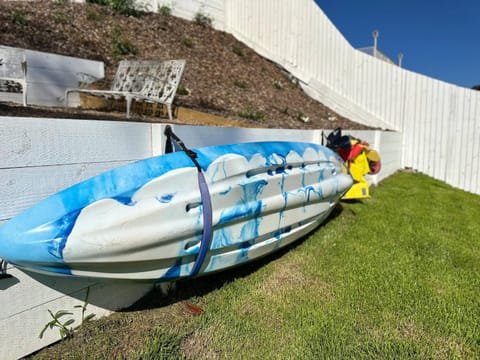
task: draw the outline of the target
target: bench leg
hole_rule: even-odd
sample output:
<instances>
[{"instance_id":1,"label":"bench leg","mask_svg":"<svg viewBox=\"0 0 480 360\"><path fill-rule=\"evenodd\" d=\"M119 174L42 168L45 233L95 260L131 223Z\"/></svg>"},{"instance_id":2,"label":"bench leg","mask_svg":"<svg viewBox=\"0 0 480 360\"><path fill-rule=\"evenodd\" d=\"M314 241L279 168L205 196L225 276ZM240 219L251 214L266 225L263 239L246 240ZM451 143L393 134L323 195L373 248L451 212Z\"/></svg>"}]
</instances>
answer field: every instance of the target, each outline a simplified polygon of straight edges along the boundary
<instances>
[{"instance_id":1,"label":"bench leg","mask_svg":"<svg viewBox=\"0 0 480 360\"><path fill-rule=\"evenodd\" d=\"M22 84L23 98L23 106L27 106L27 89L26 82Z\"/></svg>"},{"instance_id":2,"label":"bench leg","mask_svg":"<svg viewBox=\"0 0 480 360\"><path fill-rule=\"evenodd\" d=\"M68 97L70 92L67 90L66 89L65 93L64 105L67 109L68 105Z\"/></svg>"},{"instance_id":3,"label":"bench leg","mask_svg":"<svg viewBox=\"0 0 480 360\"><path fill-rule=\"evenodd\" d=\"M172 111L171 104L167 104L167 108L168 114L170 120L173 120Z\"/></svg>"},{"instance_id":4,"label":"bench leg","mask_svg":"<svg viewBox=\"0 0 480 360\"><path fill-rule=\"evenodd\" d=\"M126 117L129 118L130 116L130 112L132 100L132 98L128 96L126 98Z\"/></svg>"}]
</instances>

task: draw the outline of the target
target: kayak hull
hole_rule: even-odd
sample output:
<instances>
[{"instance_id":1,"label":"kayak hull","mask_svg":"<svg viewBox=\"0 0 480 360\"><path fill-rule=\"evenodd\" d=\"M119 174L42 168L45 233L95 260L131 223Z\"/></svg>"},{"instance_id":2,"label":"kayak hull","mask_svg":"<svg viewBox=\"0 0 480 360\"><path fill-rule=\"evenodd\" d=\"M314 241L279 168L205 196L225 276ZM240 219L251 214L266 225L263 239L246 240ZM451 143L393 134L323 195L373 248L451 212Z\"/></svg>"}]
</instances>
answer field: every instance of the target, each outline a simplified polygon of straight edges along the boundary
<instances>
[{"instance_id":1,"label":"kayak hull","mask_svg":"<svg viewBox=\"0 0 480 360\"><path fill-rule=\"evenodd\" d=\"M224 270L264 256L289 244L313 230L328 216L341 197L352 186L352 180L339 156L329 149L315 144L290 142L262 142L217 146L194 149L201 169L201 175L185 152L177 152L139 161L99 175L55 194L17 216L0 227L0 257L20 268L50 274L94 278L167 281ZM208 239L208 250L198 265L200 249ZM203 177L208 198L200 191ZM195 263L199 270L192 273ZM205 230L210 235L205 239Z\"/></svg>"}]
</instances>

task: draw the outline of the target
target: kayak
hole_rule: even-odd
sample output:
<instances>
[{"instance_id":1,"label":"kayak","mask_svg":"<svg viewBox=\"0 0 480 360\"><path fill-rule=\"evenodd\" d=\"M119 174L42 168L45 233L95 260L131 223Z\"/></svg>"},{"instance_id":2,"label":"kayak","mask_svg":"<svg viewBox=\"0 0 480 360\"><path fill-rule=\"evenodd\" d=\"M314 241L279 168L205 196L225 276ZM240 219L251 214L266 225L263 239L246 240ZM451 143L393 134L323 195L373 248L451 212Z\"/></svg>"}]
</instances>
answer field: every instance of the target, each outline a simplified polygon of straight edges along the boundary
<instances>
[{"instance_id":1,"label":"kayak","mask_svg":"<svg viewBox=\"0 0 480 360\"><path fill-rule=\"evenodd\" d=\"M333 151L317 144L297 142L255 142L197 148L190 151L178 151L138 161L101 174L72 186L49 197L0 226L0 258L21 269L48 274L100 279L118 279L168 281L207 274L240 265L271 253L293 242L313 230L326 219L340 199L352 185L353 181L342 159Z\"/></svg>"}]
</instances>

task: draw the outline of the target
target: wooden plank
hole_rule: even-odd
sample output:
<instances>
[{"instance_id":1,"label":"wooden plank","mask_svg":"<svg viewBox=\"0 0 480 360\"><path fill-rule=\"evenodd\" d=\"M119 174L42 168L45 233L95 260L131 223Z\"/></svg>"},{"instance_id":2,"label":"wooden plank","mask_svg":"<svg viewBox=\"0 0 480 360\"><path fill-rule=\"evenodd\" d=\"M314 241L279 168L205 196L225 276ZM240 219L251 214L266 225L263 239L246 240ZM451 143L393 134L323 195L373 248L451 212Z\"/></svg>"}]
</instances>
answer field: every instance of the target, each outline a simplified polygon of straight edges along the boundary
<instances>
[{"instance_id":1,"label":"wooden plank","mask_svg":"<svg viewBox=\"0 0 480 360\"><path fill-rule=\"evenodd\" d=\"M125 161L144 158L151 155L151 125L144 123L77 120L0 117L0 141L2 148L0 155L0 168L39 166L92 162Z\"/></svg>"},{"instance_id":2,"label":"wooden plank","mask_svg":"<svg viewBox=\"0 0 480 360\"><path fill-rule=\"evenodd\" d=\"M16 215L20 212L53 194L67 187L96 175L102 172L107 171L126 164L131 161L113 161L111 162L87 163L82 163L67 165L54 165L34 167L12 168L0 169L0 220L6 220Z\"/></svg>"}]
</instances>

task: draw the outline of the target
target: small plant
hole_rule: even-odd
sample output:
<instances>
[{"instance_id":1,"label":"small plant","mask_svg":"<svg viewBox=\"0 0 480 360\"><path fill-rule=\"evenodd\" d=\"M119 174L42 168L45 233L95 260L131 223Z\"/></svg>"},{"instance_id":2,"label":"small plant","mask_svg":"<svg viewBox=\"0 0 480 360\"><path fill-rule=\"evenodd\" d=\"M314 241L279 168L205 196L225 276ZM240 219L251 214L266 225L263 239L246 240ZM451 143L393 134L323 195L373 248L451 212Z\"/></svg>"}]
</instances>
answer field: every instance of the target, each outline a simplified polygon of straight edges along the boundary
<instances>
[{"instance_id":1,"label":"small plant","mask_svg":"<svg viewBox=\"0 0 480 360\"><path fill-rule=\"evenodd\" d=\"M297 120L301 121L305 123L309 122L310 121L309 116L305 115L303 112L299 112L297 116Z\"/></svg>"},{"instance_id":2,"label":"small plant","mask_svg":"<svg viewBox=\"0 0 480 360\"><path fill-rule=\"evenodd\" d=\"M283 90L283 83L282 85L281 81L275 80L273 81L273 85L276 89L281 90Z\"/></svg>"},{"instance_id":3,"label":"small plant","mask_svg":"<svg viewBox=\"0 0 480 360\"><path fill-rule=\"evenodd\" d=\"M242 48L238 47L239 46L234 46L232 49L233 53L240 57L243 57L244 56L244 52L243 52Z\"/></svg>"},{"instance_id":4,"label":"small plant","mask_svg":"<svg viewBox=\"0 0 480 360\"><path fill-rule=\"evenodd\" d=\"M248 88L248 84L247 83L243 81L235 80L233 84L237 87L244 89Z\"/></svg>"},{"instance_id":5,"label":"small plant","mask_svg":"<svg viewBox=\"0 0 480 360\"><path fill-rule=\"evenodd\" d=\"M181 40L181 44L189 48L192 48L194 44L192 39L188 38L182 38Z\"/></svg>"},{"instance_id":6,"label":"small plant","mask_svg":"<svg viewBox=\"0 0 480 360\"><path fill-rule=\"evenodd\" d=\"M43 336L47 329L53 329L54 327L58 328L61 339L63 340L67 338L72 338L74 330L73 327L68 327L76 321L72 318L69 319L62 324L61 317L68 315L73 315L73 313L66 311L62 310L58 311L54 314L48 308L48 311L53 320L47 323L39 334L39 338L43 338Z\"/></svg>"},{"instance_id":7,"label":"small plant","mask_svg":"<svg viewBox=\"0 0 480 360\"><path fill-rule=\"evenodd\" d=\"M251 120L258 121L264 120L263 119L265 118L265 114L263 112L259 111L250 108L237 114L241 117L244 118Z\"/></svg>"},{"instance_id":8,"label":"small plant","mask_svg":"<svg viewBox=\"0 0 480 360\"><path fill-rule=\"evenodd\" d=\"M158 13L163 16L167 16L165 17L171 16L172 10L169 6L165 5L163 5L158 7Z\"/></svg>"},{"instance_id":9,"label":"small plant","mask_svg":"<svg viewBox=\"0 0 480 360\"><path fill-rule=\"evenodd\" d=\"M59 24L65 24L69 22L69 19L65 14L61 13L54 13L53 16L54 21Z\"/></svg>"},{"instance_id":10,"label":"small plant","mask_svg":"<svg viewBox=\"0 0 480 360\"><path fill-rule=\"evenodd\" d=\"M120 26L117 24L113 27L112 34L112 51L115 59L118 60L121 56L130 55L135 55L138 53L138 49L127 39L125 39L122 35Z\"/></svg>"},{"instance_id":11,"label":"small plant","mask_svg":"<svg viewBox=\"0 0 480 360\"><path fill-rule=\"evenodd\" d=\"M201 10L195 14L194 18L194 22L198 25L205 27L212 27L213 21L212 17L204 13Z\"/></svg>"},{"instance_id":12,"label":"small plant","mask_svg":"<svg viewBox=\"0 0 480 360\"><path fill-rule=\"evenodd\" d=\"M133 0L109 0L109 6L123 15L128 16L133 16L135 17L139 15L139 13L137 9L136 10L135 1Z\"/></svg>"},{"instance_id":13,"label":"small plant","mask_svg":"<svg viewBox=\"0 0 480 360\"><path fill-rule=\"evenodd\" d=\"M43 338L46 331L48 329L58 328L60 336L62 340L73 337L74 331L78 329L83 323L91 320L96 315L92 313L85 316L88 303L89 293L89 286L86 292L86 296L84 301L82 305L77 305L73 307L81 309L81 323L74 327L72 326L76 319L71 318L62 323L62 318L69 315L73 315L73 313L65 310L60 310L55 313L48 309L49 314L53 319L47 323L39 334L39 338Z\"/></svg>"},{"instance_id":14,"label":"small plant","mask_svg":"<svg viewBox=\"0 0 480 360\"><path fill-rule=\"evenodd\" d=\"M12 10L10 13L10 18L11 22L17 25L25 26L28 22L26 17L27 13L21 10Z\"/></svg>"},{"instance_id":15,"label":"small plant","mask_svg":"<svg viewBox=\"0 0 480 360\"><path fill-rule=\"evenodd\" d=\"M94 10L88 9L86 13L86 19L90 21L97 21L101 20L101 17L99 13Z\"/></svg>"},{"instance_id":16,"label":"small plant","mask_svg":"<svg viewBox=\"0 0 480 360\"><path fill-rule=\"evenodd\" d=\"M145 5L141 6L134 1L136 0L87 0L88 3L93 3L109 7L123 15L128 16L132 16L136 17L140 16L141 12L148 10L149 5Z\"/></svg>"},{"instance_id":17,"label":"small plant","mask_svg":"<svg viewBox=\"0 0 480 360\"><path fill-rule=\"evenodd\" d=\"M91 3L100 5L104 6L108 6L109 4L109 0L86 0L87 3Z\"/></svg>"},{"instance_id":18,"label":"small plant","mask_svg":"<svg viewBox=\"0 0 480 360\"><path fill-rule=\"evenodd\" d=\"M185 87L179 87L177 90L177 94L180 95L189 95L191 94L191 90L189 88Z\"/></svg>"}]
</instances>

